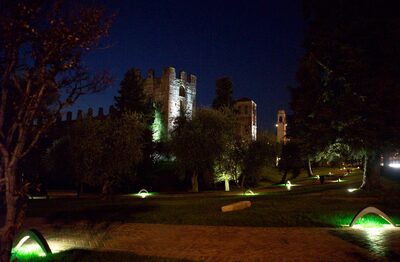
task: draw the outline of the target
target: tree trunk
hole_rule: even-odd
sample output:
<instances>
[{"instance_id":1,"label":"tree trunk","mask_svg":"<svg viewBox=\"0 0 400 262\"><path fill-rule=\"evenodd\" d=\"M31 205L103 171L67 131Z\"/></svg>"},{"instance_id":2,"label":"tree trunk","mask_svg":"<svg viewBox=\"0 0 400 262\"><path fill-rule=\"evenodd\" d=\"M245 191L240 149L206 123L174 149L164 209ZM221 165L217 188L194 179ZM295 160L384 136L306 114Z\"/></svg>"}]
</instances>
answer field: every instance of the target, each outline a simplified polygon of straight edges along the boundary
<instances>
[{"instance_id":1,"label":"tree trunk","mask_svg":"<svg viewBox=\"0 0 400 262\"><path fill-rule=\"evenodd\" d=\"M287 174L288 172L286 168L284 171L284 173L281 179L280 184L284 184L286 182Z\"/></svg>"},{"instance_id":2,"label":"tree trunk","mask_svg":"<svg viewBox=\"0 0 400 262\"><path fill-rule=\"evenodd\" d=\"M362 184L359 188L364 190L369 191L380 189L381 185L380 184L380 174L381 170L380 165L380 154L373 151L369 158L367 155L364 158L364 162L363 179Z\"/></svg>"},{"instance_id":3,"label":"tree trunk","mask_svg":"<svg viewBox=\"0 0 400 262\"><path fill-rule=\"evenodd\" d=\"M11 252L13 241L16 235L20 229L24 220L26 207L26 199L21 197L21 193L16 190L17 185L16 176L16 171L15 167L5 167L4 170L4 176L6 180L5 202L6 210L6 217L3 225L1 229L2 234L1 238L0 247L0 253L1 261L10 261Z\"/></svg>"},{"instance_id":4,"label":"tree trunk","mask_svg":"<svg viewBox=\"0 0 400 262\"><path fill-rule=\"evenodd\" d=\"M197 175L196 171L193 171L191 180L192 188L192 192L199 192L198 185L198 173Z\"/></svg>"},{"instance_id":5,"label":"tree trunk","mask_svg":"<svg viewBox=\"0 0 400 262\"><path fill-rule=\"evenodd\" d=\"M308 170L307 168L308 176L311 177L313 176L313 172L312 168L311 161L309 158L307 162L308 166Z\"/></svg>"},{"instance_id":6,"label":"tree trunk","mask_svg":"<svg viewBox=\"0 0 400 262\"><path fill-rule=\"evenodd\" d=\"M227 178L225 178L225 191L230 191L229 183L229 179Z\"/></svg>"},{"instance_id":7,"label":"tree trunk","mask_svg":"<svg viewBox=\"0 0 400 262\"><path fill-rule=\"evenodd\" d=\"M244 187L246 175L242 175L241 185L241 189L244 189Z\"/></svg>"}]
</instances>

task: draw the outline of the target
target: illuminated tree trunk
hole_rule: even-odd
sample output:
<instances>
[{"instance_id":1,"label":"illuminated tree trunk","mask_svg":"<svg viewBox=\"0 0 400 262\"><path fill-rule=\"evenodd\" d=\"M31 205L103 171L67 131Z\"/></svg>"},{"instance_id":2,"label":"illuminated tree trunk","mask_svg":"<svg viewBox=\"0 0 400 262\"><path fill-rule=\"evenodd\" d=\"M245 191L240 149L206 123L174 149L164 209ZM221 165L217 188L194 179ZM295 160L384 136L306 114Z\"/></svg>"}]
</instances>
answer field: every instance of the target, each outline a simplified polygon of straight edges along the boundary
<instances>
[{"instance_id":1,"label":"illuminated tree trunk","mask_svg":"<svg viewBox=\"0 0 400 262\"><path fill-rule=\"evenodd\" d=\"M225 191L230 191L229 183L229 179L227 178L225 178Z\"/></svg>"},{"instance_id":2,"label":"illuminated tree trunk","mask_svg":"<svg viewBox=\"0 0 400 262\"><path fill-rule=\"evenodd\" d=\"M193 171L191 180L192 188L192 192L199 192L198 185L198 173L197 175L196 171Z\"/></svg>"},{"instance_id":3,"label":"illuminated tree trunk","mask_svg":"<svg viewBox=\"0 0 400 262\"><path fill-rule=\"evenodd\" d=\"M308 166L308 170L307 168L308 174L308 176L311 177L313 176L313 172L312 168L311 161L309 158L307 162Z\"/></svg>"},{"instance_id":4,"label":"illuminated tree trunk","mask_svg":"<svg viewBox=\"0 0 400 262\"><path fill-rule=\"evenodd\" d=\"M10 258L13 240L21 227L25 214L26 204L25 200L21 197L21 193L16 190L17 185L16 176L16 171L15 164L9 167L7 163L2 170L4 170L5 186L5 195L6 217L3 225L1 229L2 234L1 238L0 247L1 261L10 261Z\"/></svg>"},{"instance_id":5,"label":"illuminated tree trunk","mask_svg":"<svg viewBox=\"0 0 400 262\"><path fill-rule=\"evenodd\" d=\"M368 158L367 153L364 158L364 162L363 179L362 184L359 188L367 191L370 191L378 189L381 187L380 182L380 170L381 172L380 163L380 154L375 152L373 152Z\"/></svg>"}]
</instances>

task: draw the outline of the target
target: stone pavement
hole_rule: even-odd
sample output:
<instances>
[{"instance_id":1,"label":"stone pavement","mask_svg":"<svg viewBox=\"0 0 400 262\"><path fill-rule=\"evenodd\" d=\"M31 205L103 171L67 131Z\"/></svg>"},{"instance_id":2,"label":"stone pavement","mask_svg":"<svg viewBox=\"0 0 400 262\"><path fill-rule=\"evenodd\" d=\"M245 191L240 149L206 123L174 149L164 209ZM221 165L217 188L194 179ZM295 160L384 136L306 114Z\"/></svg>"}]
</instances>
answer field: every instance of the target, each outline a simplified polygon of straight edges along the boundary
<instances>
[{"instance_id":1,"label":"stone pavement","mask_svg":"<svg viewBox=\"0 0 400 262\"><path fill-rule=\"evenodd\" d=\"M55 252L75 248L131 252L140 255L187 259L198 261L338 261L395 260L400 258L400 229L396 228L379 239L379 234L371 237L353 229L311 228L245 227L215 226L177 225L126 223L100 224L91 225L83 223L71 225L55 225L40 223L30 224L42 232Z\"/></svg>"}]
</instances>

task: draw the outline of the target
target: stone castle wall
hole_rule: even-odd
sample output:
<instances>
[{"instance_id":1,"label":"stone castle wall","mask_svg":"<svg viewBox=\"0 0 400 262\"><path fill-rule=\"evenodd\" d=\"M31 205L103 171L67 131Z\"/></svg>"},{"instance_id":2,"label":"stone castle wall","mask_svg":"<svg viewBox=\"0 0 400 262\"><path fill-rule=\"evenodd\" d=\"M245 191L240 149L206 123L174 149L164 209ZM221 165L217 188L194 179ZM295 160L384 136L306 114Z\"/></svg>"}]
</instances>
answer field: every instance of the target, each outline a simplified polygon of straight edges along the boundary
<instances>
[{"instance_id":1,"label":"stone castle wall","mask_svg":"<svg viewBox=\"0 0 400 262\"><path fill-rule=\"evenodd\" d=\"M168 67L163 70L162 76L157 78L153 69L148 70L147 76L144 80L144 88L146 95L152 99L158 105L159 105L168 131L172 131L173 127L174 119L179 116L181 106L184 110L190 119L194 113L196 105L196 76L190 74L188 78L184 71L179 72L179 77L177 77L174 67Z\"/></svg>"}]
</instances>

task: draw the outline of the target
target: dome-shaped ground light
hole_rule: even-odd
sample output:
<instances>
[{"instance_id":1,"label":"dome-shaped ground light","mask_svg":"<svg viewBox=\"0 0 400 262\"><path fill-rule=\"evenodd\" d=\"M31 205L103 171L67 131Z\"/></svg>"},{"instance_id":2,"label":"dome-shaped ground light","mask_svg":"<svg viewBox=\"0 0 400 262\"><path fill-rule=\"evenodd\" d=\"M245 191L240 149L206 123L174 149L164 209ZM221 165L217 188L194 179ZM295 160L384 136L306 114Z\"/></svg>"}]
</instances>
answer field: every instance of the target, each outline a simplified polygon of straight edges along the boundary
<instances>
[{"instance_id":1,"label":"dome-shaped ground light","mask_svg":"<svg viewBox=\"0 0 400 262\"><path fill-rule=\"evenodd\" d=\"M143 198L146 198L149 194L149 193L146 189L142 189L136 194L139 196Z\"/></svg>"},{"instance_id":2,"label":"dome-shaped ground light","mask_svg":"<svg viewBox=\"0 0 400 262\"><path fill-rule=\"evenodd\" d=\"M15 253L18 253L18 249L20 249L23 244L29 239L31 239L35 241L40 247L45 254L45 255L52 254L52 252L47 242L43 236L40 232L34 229L30 229L26 231L25 231L18 236L16 243L17 243L13 249L14 251L15 249Z\"/></svg>"},{"instance_id":3,"label":"dome-shaped ground light","mask_svg":"<svg viewBox=\"0 0 400 262\"><path fill-rule=\"evenodd\" d=\"M375 214L379 216L385 220L393 226L396 226L393 222L385 213L378 209L374 207L370 206L371 207L367 207L358 212L357 214L352 220L350 224L350 227L354 226L357 221L364 216L371 213Z\"/></svg>"}]
</instances>

